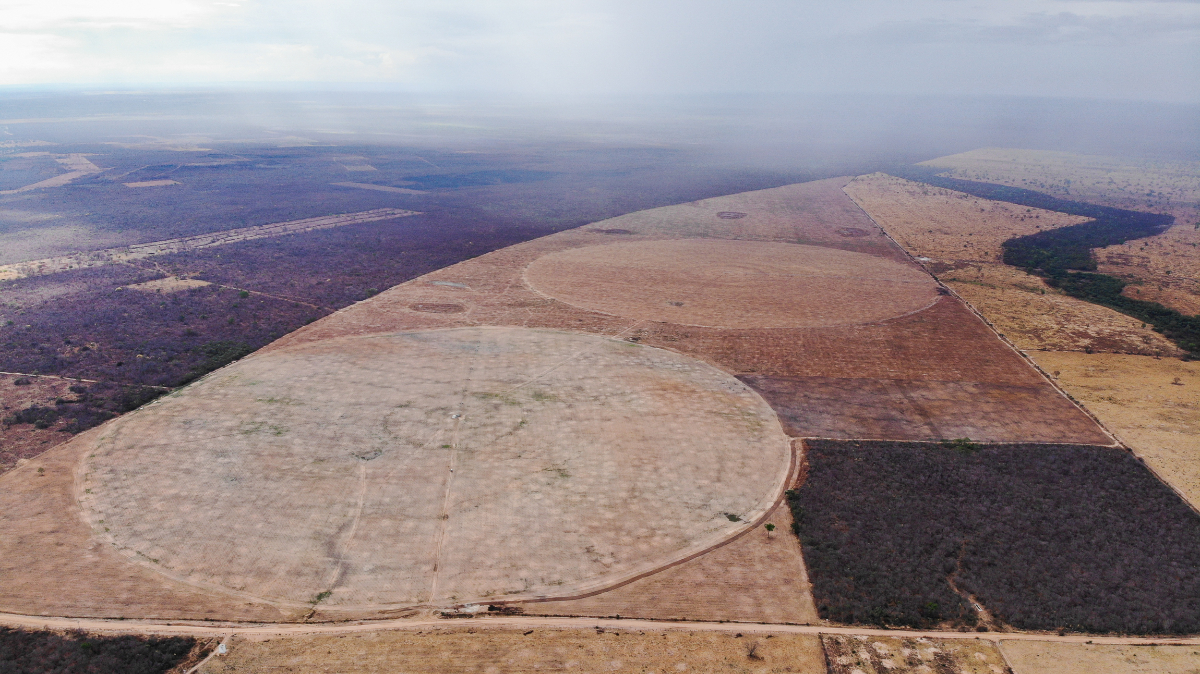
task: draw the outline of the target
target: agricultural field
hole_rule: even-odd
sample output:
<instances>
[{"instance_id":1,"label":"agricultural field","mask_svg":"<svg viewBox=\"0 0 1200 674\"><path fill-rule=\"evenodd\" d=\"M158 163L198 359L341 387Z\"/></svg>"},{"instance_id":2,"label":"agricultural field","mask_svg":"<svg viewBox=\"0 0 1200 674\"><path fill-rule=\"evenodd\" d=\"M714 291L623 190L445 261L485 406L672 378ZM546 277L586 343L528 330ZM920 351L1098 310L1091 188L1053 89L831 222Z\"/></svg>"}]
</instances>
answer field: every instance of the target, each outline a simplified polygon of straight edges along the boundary
<instances>
[{"instance_id":1,"label":"agricultural field","mask_svg":"<svg viewBox=\"0 0 1200 674\"><path fill-rule=\"evenodd\" d=\"M817 636L780 634L720 634L674 631L644 631L600 629L586 631L545 628L518 630L443 627L425 631L385 631L368 634L327 636L236 637L229 642L229 655L208 661L199 671L204 674L229 674L249 671L312 672L312 662L320 662L331 670L351 674L379 672L403 663L404 671L416 674L492 672L499 674L536 671L693 672L718 671L724 672L826 674L821 641Z\"/></svg>"},{"instance_id":2,"label":"agricultural field","mask_svg":"<svg viewBox=\"0 0 1200 674\"><path fill-rule=\"evenodd\" d=\"M1110 645L1006 640L1001 642L1001 649L1015 674L1090 674L1097 672L1116 674L1194 674L1200 667L1200 647L1178 645Z\"/></svg>"},{"instance_id":3,"label":"agricultural field","mask_svg":"<svg viewBox=\"0 0 1200 674\"><path fill-rule=\"evenodd\" d=\"M1108 247L1098 252L1099 271L1131 281L1125 293L1132 298L1158 302L1188 315L1200 315L1200 163L1177 161L1143 161L1052 152L988 148L923 162L924 166L944 170L944 175L1035 190L1057 197L1133 210L1174 215L1175 225L1162 234Z\"/></svg>"},{"instance_id":4,"label":"agricultural field","mask_svg":"<svg viewBox=\"0 0 1200 674\"><path fill-rule=\"evenodd\" d=\"M991 631L1008 629L1151 633L1188 633L1200 630L1200 612L1192 598L1200 591L1200 575L1192 561L1200 552L1200 517L1132 455L1120 449L1074 445L980 445L963 440L941 443L915 443L808 440L808 472L804 484L789 496L821 617L836 621L888 625L981 627Z\"/></svg>"},{"instance_id":5,"label":"agricultural field","mask_svg":"<svg viewBox=\"0 0 1200 674\"><path fill-rule=\"evenodd\" d=\"M1002 263L1002 243L1008 239L1086 221L1081 217L998 202L882 174L856 178L846 188L847 193L906 250L983 315L1016 346L1024 350L1092 351L1179 356L1180 348L1132 317L1074 298L1046 284L1043 279Z\"/></svg>"},{"instance_id":6,"label":"agricultural field","mask_svg":"<svg viewBox=\"0 0 1200 674\"><path fill-rule=\"evenodd\" d=\"M1077 399L1165 480L1195 506L1200 505L1200 364L1174 359L1127 355L1042 352L1031 354L1035 361L1054 378L1057 384Z\"/></svg>"}]
</instances>

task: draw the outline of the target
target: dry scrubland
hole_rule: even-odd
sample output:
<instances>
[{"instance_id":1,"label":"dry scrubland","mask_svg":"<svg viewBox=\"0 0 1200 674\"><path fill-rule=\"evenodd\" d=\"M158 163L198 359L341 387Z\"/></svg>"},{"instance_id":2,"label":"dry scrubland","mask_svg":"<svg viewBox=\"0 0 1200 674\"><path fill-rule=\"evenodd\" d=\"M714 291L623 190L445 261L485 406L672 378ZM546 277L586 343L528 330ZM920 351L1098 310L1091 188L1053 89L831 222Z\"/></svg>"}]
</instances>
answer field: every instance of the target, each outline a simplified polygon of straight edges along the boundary
<instances>
[{"instance_id":1,"label":"dry scrubland","mask_svg":"<svg viewBox=\"0 0 1200 674\"><path fill-rule=\"evenodd\" d=\"M747 635L611 630L592 631L541 629L523 631L490 629L448 628L423 632L381 632L365 635L280 637L267 639L236 637L229 643L229 655L208 661L199 671L205 674L330 671L345 674L366 674L386 671L437 674L467 673L514 674L536 671L557 672L627 672L669 674L700 672L826 674L820 638L806 635Z\"/></svg>"},{"instance_id":2,"label":"dry scrubland","mask_svg":"<svg viewBox=\"0 0 1200 674\"><path fill-rule=\"evenodd\" d=\"M1133 210L1173 214L1176 218L1176 224L1161 235L1132 241L1097 251L1100 272L1124 278L1134 283L1125 292L1136 299L1156 301L1189 315L1200 314L1200 162L1136 161L1106 157L1053 152L988 148L931 160L923 165L944 169L952 177L1009 185L1043 192L1055 196Z\"/></svg>"},{"instance_id":3,"label":"dry scrubland","mask_svg":"<svg viewBox=\"0 0 1200 674\"><path fill-rule=\"evenodd\" d=\"M1022 350L1090 350L1126 353L1179 355L1179 348L1135 319L1112 310L1072 298L1046 285L1041 279L1001 263L1001 245L1006 239L1086 221L1086 218L997 202L882 174L855 178L845 191L903 247L977 309L1002 333Z\"/></svg>"},{"instance_id":4,"label":"dry scrubland","mask_svg":"<svg viewBox=\"0 0 1200 674\"><path fill-rule=\"evenodd\" d=\"M36 405L51 406L57 398L70 395L68 388L72 382L55 378L0 374L0 419L9 418L18 411ZM18 461L37 455L62 441L61 434L46 433L30 424L6 423L0 420L0 474L16 465Z\"/></svg>"},{"instance_id":5,"label":"dry scrubland","mask_svg":"<svg viewBox=\"0 0 1200 674\"><path fill-rule=\"evenodd\" d=\"M1059 385L1081 402L1176 489L1195 505L1200 506L1200 363L1130 355L1046 352L1030 354L1042 368L1053 375Z\"/></svg>"},{"instance_id":6,"label":"dry scrubland","mask_svg":"<svg viewBox=\"0 0 1200 674\"><path fill-rule=\"evenodd\" d=\"M1015 674L1195 674L1200 671L1200 647L1164 645L1148 646L1106 645L1007 640L1001 642L1001 650Z\"/></svg>"}]
</instances>

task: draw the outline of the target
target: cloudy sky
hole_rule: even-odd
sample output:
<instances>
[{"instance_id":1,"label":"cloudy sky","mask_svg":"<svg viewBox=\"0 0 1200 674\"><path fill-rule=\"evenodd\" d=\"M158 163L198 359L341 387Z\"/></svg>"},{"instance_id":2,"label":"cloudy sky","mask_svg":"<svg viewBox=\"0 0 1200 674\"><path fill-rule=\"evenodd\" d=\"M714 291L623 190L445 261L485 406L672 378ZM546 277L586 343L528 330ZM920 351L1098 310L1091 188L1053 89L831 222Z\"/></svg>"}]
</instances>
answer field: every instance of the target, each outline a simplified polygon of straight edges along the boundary
<instances>
[{"instance_id":1,"label":"cloudy sky","mask_svg":"<svg viewBox=\"0 0 1200 674\"><path fill-rule=\"evenodd\" d=\"M1200 0L977 0L513 0L0 0L0 84L142 85L253 82L354 82L418 91L500 91L526 93L629 93L812 92L994 94L1200 102Z\"/></svg>"}]
</instances>

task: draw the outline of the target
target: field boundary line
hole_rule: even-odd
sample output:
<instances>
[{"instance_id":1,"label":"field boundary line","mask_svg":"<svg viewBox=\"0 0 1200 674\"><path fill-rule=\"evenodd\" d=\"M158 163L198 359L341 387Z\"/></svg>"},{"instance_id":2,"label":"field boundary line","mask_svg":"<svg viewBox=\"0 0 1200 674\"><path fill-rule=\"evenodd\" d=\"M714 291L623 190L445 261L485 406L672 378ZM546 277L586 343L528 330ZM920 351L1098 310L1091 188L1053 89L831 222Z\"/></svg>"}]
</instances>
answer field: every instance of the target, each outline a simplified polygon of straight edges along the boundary
<instances>
[{"instance_id":1,"label":"field boundary line","mask_svg":"<svg viewBox=\"0 0 1200 674\"><path fill-rule=\"evenodd\" d=\"M938 276L930 272L921 265L914 255L896 241L879 222L875 220L843 186L842 191L860 210L894 245L906 255L909 260L927 273L947 294L960 302L997 337L1043 378L1057 392L1073 406L1093 421L1104 434L1110 438L1117 447L1130 451L1128 447L1089 410L1084 407L1062 388L1027 354L1004 335L981 313L976 308L943 282Z\"/></svg>"},{"instance_id":2,"label":"field boundary line","mask_svg":"<svg viewBox=\"0 0 1200 674\"><path fill-rule=\"evenodd\" d=\"M362 620L337 623L264 623L170 620L127 620L111 618L66 618L6 613L0 613L0 624L23 629L74 630L135 634L212 636L255 635L278 636L364 633L464 626L473 628L518 629L595 629L712 632L746 632L767 634L858 635L883 637L1002 641L1034 641L1106 645L1200 645L1200 636L1149 636L1063 635L1027 632L975 632L927 631L865 627L778 623L684 621L603 617L499 616L479 618L444 619L389 619L377 621Z\"/></svg>"}]
</instances>

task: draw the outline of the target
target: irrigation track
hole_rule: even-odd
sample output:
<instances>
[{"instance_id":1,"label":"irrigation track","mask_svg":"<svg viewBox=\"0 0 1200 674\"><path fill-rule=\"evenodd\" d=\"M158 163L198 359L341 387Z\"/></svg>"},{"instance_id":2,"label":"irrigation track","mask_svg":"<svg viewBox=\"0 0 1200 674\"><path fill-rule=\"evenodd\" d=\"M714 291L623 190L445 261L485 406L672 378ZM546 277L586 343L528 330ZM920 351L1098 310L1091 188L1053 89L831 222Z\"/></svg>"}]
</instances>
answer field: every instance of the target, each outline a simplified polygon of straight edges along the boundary
<instances>
[{"instance_id":1,"label":"irrigation track","mask_svg":"<svg viewBox=\"0 0 1200 674\"><path fill-rule=\"evenodd\" d=\"M282 623L276 624L130 620L48 617L0 613L0 625L30 629L61 629L124 633L167 635L222 636L234 634L272 636L346 634L404 630L423 630L439 627L460 627L506 629L594 629L713 632L776 634L850 635L902 638L959 639L981 639L995 642L1012 640L1115 645L1200 645L1200 637L1146 637L1071 635L1017 632L952 632L761 623L678 621L663 621L638 619L530 616L501 616L482 618L442 619L399 619L315 624Z\"/></svg>"}]
</instances>

